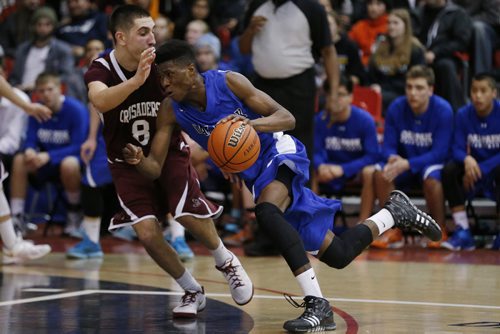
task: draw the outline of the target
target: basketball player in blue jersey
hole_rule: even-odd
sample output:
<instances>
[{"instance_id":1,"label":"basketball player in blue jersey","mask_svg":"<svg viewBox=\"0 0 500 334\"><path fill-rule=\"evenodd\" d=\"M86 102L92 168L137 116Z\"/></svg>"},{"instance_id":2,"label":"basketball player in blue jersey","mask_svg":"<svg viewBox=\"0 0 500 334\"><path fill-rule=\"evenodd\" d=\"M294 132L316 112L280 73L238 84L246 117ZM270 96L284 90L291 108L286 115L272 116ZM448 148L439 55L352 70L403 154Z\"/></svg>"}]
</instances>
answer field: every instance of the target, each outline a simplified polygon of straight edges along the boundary
<instances>
[{"instance_id":1,"label":"basketball player in blue jersey","mask_svg":"<svg viewBox=\"0 0 500 334\"><path fill-rule=\"evenodd\" d=\"M206 150L209 134L219 122L242 120L259 132L261 147L259 158L253 166L239 174L225 174L234 182L243 179L253 194L256 204L255 212L259 226L273 239L297 280L305 296L303 306L306 310L301 316L284 324L284 328L289 331L308 331L331 330L336 328L331 307L323 297L316 276L307 256L306 250L333 268L342 268L347 265L370 244L374 237L394 226L415 228L434 240L440 240L441 230L432 218L417 209L403 193L394 191L384 209L369 219L344 233L341 237L334 236L331 230L335 213L340 209L340 202L319 197L304 186L309 176L309 163L303 143L281 131L293 129L295 120L291 113L261 91L257 89L240 73L221 71L208 71L200 75L196 69L194 52L185 41L171 40L160 46L156 52L156 61L159 66L162 84L169 96L162 103L159 114L157 131L147 158L140 147L128 143L123 150L123 155L128 163L135 165L146 177L155 178L160 173L174 127L178 124L199 144Z\"/></svg>"},{"instance_id":2,"label":"basketball player in blue jersey","mask_svg":"<svg viewBox=\"0 0 500 334\"><path fill-rule=\"evenodd\" d=\"M111 222L110 229L131 226L150 256L163 270L171 275L185 292L180 304L172 310L174 317L194 317L207 306L204 289L183 265L172 247L164 240L158 217L163 218L168 211L209 249L214 258L216 266L228 283L233 300L241 306L251 301L253 295L253 284L235 254L226 249L217 233L212 218L222 212L222 208L206 199L200 188L195 172L190 162L190 151L179 130L175 134L169 148L169 157L164 163L165 168L157 180L149 180L124 161L122 150L125 145L131 142L141 146L144 151L149 152L156 129L159 107L166 94L160 85L158 70L154 60L155 54L154 22L149 13L140 7L133 5L117 6L111 15L109 27L116 47L109 54L95 59L84 76L89 90L89 99L103 118L103 133L110 170L122 210Z\"/></svg>"},{"instance_id":3,"label":"basketball player in blue jersey","mask_svg":"<svg viewBox=\"0 0 500 334\"><path fill-rule=\"evenodd\" d=\"M456 228L452 236L446 241L442 243L442 247L452 250L470 250L475 248L475 242L470 230L465 205L466 198L473 198L476 194L481 193L495 201L497 205L497 215L499 215L500 205L500 102L497 98L497 91L495 79L491 75L481 72L473 77L470 93L472 102L458 110L455 120L454 140L452 146L452 159L443 170L443 183L444 193L449 205ZM500 249L500 232L493 244L494 249Z\"/></svg>"}]
</instances>

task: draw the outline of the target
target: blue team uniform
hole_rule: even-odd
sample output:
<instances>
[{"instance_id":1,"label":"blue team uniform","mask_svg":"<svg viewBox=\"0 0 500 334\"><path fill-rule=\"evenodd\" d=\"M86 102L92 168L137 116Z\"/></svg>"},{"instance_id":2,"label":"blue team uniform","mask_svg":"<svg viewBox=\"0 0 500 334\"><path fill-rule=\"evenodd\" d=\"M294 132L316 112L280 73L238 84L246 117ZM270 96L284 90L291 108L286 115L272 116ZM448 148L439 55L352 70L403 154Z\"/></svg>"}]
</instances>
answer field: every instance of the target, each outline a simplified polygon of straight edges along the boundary
<instances>
[{"instance_id":1,"label":"blue team uniform","mask_svg":"<svg viewBox=\"0 0 500 334\"><path fill-rule=\"evenodd\" d=\"M427 111L417 117L412 111L405 96L399 97L389 106L385 120L384 141L382 149L383 162L378 164L378 168L382 169L385 163L391 155L399 155L409 161L410 170L398 176L395 181L398 186L408 185L417 175L420 182L430 177L441 181L441 171L446 160L449 156L453 127L453 112L449 103L441 97L434 95L430 99Z\"/></svg>"},{"instance_id":2,"label":"blue team uniform","mask_svg":"<svg viewBox=\"0 0 500 334\"><path fill-rule=\"evenodd\" d=\"M97 145L94 155L89 164L85 166L85 170L82 176L82 182L83 184L93 188L100 187L112 183L112 178L108 166L108 162L105 143L102 133L102 124L98 130L98 134L96 139Z\"/></svg>"},{"instance_id":3,"label":"blue team uniform","mask_svg":"<svg viewBox=\"0 0 500 334\"><path fill-rule=\"evenodd\" d=\"M452 147L452 157L456 162L463 163L469 148L471 156L478 162L483 177L475 185L475 191L481 191L487 196L495 201L493 189L494 184L493 169L500 165L500 101L495 99L492 112L487 117L483 118L479 117L472 103L463 107L457 112L455 120L455 126L454 139Z\"/></svg>"},{"instance_id":4,"label":"blue team uniform","mask_svg":"<svg viewBox=\"0 0 500 334\"><path fill-rule=\"evenodd\" d=\"M65 96L59 112L53 115L50 120L40 123L34 117L29 117L26 141L23 149L32 148L37 151L43 151L48 153L50 157L49 163L41 167L37 172L39 179L54 179L59 173L59 166L63 159L69 156L73 156L80 161L80 148L88 133L89 119L89 115L85 106L79 101L71 97Z\"/></svg>"},{"instance_id":5,"label":"blue team uniform","mask_svg":"<svg viewBox=\"0 0 500 334\"><path fill-rule=\"evenodd\" d=\"M248 169L239 174L253 194L254 198L258 198L262 190L276 178L278 167L283 164L289 167L296 175L293 180L292 188L293 198L291 204L284 214L285 218L301 235L306 250L312 252L319 250L327 231L333 227L334 214L342 207L340 201L325 199L314 194L305 184L309 178L309 162L304 145L294 137L278 132L276 133L259 133L261 149L257 162ZM249 119L254 119L262 117L249 109L226 85L226 71L208 71L202 74L206 88L207 103L206 110L202 112L187 104L172 102L177 121L188 135L206 150L209 136L219 120L229 115L235 114L243 116Z\"/></svg>"},{"instance_id":6,"label":"blue team uniform","mask_svg":"<svg viewBox=\"0 0 500 334\"><path fill-rule=\"evenodd\" d=\"M355 106L351 106L351 114L347 122L335 123L328 127L329 117L326 117L327 111L322 111L315 116L314 147L314 166L316 170L322 164L332 164L339 165L343 168L344 174L342 177L331 181L327 184L330 190L337 191L341 190L347 181L354 178L366 166L374 164L379 160L379 146L377 140L377 136L375 123L370 114L362 109Z\"/></svg>"}]
</instances>

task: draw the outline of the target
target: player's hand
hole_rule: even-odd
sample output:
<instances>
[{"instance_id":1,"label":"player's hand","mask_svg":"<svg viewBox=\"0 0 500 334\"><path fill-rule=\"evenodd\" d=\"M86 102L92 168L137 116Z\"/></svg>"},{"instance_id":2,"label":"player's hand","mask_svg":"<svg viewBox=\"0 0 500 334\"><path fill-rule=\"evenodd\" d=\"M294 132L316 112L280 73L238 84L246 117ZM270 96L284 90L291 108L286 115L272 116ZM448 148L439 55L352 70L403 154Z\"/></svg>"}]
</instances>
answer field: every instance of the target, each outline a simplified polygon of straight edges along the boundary
<instances>
[{"instance_id":1,"label":"player's hand","mask_svg":"<svg viewBox=\"0 0 500 334\"><path fill-rule=\"evenodd\" d=\"M464 164L465 174L467 177L475 183L476 182L480 179L482 178L482 173L480 168L477 162L472 156L468 155L464 160Z\"/></svg>"},{"instance_id":2,"label":"player's hand","mask_svg":"<svg viewBox=\"0 0 500 334\"><path fill-rule=\"evenodd\" d=\"M225 117L217 122L217 124L222 124L228 122L234 123L238 121L242 121L245 124L249 124L249 119L243 116L238 115L234 114L232 114Z\"/></svg>"},{"instance_id":3,"label":"player's hand","mask_svg":"<svg viewBox=\"0 0 500 334\"><path fill-rule=\"evenodd\" d=\"M248 28L251 32L252 34L256 34L260 32L266 23L267 22L267 18L263 16L257 15L251 18Z\"/></svg>"},{"instance_id":4,"label":"player's hand","mask_svg":"<svg viewBox=\"0 0 500 334\"><path fill-rule=\"evenodd\" d=\"M142 86L148 77L150 73L152 64L154 62L156 55L154 46L142 51L137 71L133 78L130 80L135 80L138 87Z\"/></svg>"},{"instance_id":5,"label":"player's hand","mask_svg":"<svg viewBox=\"0 0 500 334\"><path fill-rule=\"evenodd\" d=\"M242 188L242 181L238 174L230 173L224 172L226 171L221 170L222 173L225 179L236 186L238 190L241 190Z\"/></svg>"},{"instance_id":6,"label":"player's hand","mask_svg":"<svg viewBox=\"0 0 500 334\"><path fill-rule=\"evenodd\" d=\"M143 151L141 147L136 146L132 144L128 143L125 148L124 147L122 151L124 159L127 163L132 165L136 165L140 163L144 157Z\"/></svg>"},{"instance_id":7,"label":"player's hand","mask_svg":"<svg viewBox=\"0 0 500 334\"><path fill-rule=\"evenodd\" d=\"M390 182L394 181L395 178L407 170L411 168L410 167L408 160L403 158L399 157L400 158L388 163L384 168L384 170L383 175L386 180Z\"/></svg>"},{"instance_id":8,"label":"player's hand","mask_svg":"<svg viewBox=\"0 0 500 334\"><path fill-rule=\"evenodd\" d=\"M88 138L81 146L80 155L82 160L85 164L89 164L93 157L97 146L97 141L93 138Z\"/></svg>"},{"instance_id":9,"label":"player's hand","mask_svg":"<svg viewBox=\"0 0 500 334\"><path fill-rule=\"evenodd\" d=\"M42 167L47 164L50 160L50 157L48 153L46 152L39 152L36 157L35 162L35 167L38 169Z\"/></svg>"},{"instance_id":10,"label":"player's hand","mask_svg":"<svg viewBox=\"0 0 500 334\"><path fill-rule=\"evenodd\" d=\"M473 178L470 175L464 174L463 179L463 185L466 192L469 192L473 190L474 188L475 182Z\"/></svg>"},{"instance_id":11,"label":"player's hand","mask_svg":"<svg viewBox=\"0 0 500 334\"><path fill-rule=\"evenodd\" d=\"M332 164L321 164L318 168L318 181L321 182L328 182L335 179L342 177L344 173L343 169L341 166Z\"/></svg>"},{"instance_id":12,"label":"player's hand","mask_svg":"<svg viewBox=\"0 0 500 334\"><path fill-rule=\"evenodd\" d=\"M27 107L23 110L25 110L27 114L34 117L39 123L49 120L52 116L52 111L47 107L43 105L36 103L29 103Z\"/></svg>"}]
</instances>

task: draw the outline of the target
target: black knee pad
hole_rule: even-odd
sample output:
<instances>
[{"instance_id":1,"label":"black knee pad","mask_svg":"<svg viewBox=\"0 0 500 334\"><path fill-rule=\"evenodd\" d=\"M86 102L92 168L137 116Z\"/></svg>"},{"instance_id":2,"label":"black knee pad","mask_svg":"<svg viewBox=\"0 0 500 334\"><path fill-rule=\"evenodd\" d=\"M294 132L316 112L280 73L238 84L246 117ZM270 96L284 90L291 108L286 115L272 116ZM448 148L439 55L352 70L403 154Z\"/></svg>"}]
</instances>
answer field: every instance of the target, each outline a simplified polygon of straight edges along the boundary
<instances>
[{"instance_id":1,"label":"black knee pad","mask_svg":"<svg viewBox=\"0 0 500 334\"><path fill-rule=\"evenodd\" d=\"M258 225L271 239L276 245L282 255L288 264L291 270L294 271L303 266L309 263L301 238L297 231L284 219L283 214L278 207L270 203L265 202L259 204L255 207L255 211Z\"/></svg>"},{"instance_id":2,"label":"black knee pad","mask_svg":"<svg viewBox=\"0 0 500 334\"><path fill-rule=\"evenodd\" d=\"M90 217L98 217L102 216L103 208L103 203L101 191L101 188L93 188L82 184L81 192L82 190L81 197L81 201L84 215Z\"/></svg>"},{"instance_id":3,"label":"black knee pad","mask_svg":"<svg viewBox=\"0 0 500 334\"><path fill-rule=\"evenodd\" d=\"M341 235L343 236L335 236L330 245L323 254L320 259L323 262L331 267L338 269L342 269L352 262L352 260L356 257L374 240L370 229L366 225L360 224L348 230Z\"/></svg>"}]
</instances>

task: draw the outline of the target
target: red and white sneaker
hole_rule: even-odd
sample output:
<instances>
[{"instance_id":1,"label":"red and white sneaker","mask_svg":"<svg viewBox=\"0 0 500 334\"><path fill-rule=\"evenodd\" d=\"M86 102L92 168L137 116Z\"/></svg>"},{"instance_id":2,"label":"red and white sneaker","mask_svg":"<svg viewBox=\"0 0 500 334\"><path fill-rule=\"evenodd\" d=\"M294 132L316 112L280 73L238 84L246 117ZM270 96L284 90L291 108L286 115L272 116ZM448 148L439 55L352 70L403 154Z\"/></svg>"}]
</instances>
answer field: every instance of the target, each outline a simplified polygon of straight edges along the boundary
<instances>
[{"instance_id":1,"label":"red and white sneaker","mask_svg":"<svg viewBox=\"0 0 500 334\"><path fill-rule=\"evenodd\" d=\"M217 270L221 271L224 277L229 284L232 297L236 304L240 305L244 305L248 303L252 300L254 292L253 284L237 257L231 252L232 258L227 260L221 267L216 266Z\"/></svg>"},{"instance_id":2,"label":"red and white sneaker","mask_svg":"<svg viewBox=\"0 0 500 334\"><path fill-rule=\"evenodd\" d=\"M185 291L185 294L181 298L181 304L173 309L173 317L178 318L192 318L196 317L197 313L203 311L206 305L206 299L203 286L201 291Z\"/></svg>"}]
</instances>

